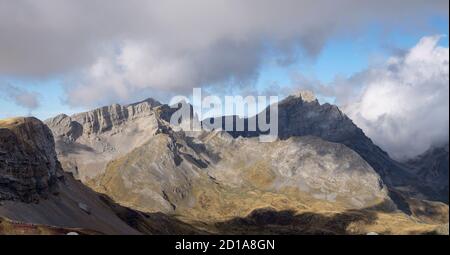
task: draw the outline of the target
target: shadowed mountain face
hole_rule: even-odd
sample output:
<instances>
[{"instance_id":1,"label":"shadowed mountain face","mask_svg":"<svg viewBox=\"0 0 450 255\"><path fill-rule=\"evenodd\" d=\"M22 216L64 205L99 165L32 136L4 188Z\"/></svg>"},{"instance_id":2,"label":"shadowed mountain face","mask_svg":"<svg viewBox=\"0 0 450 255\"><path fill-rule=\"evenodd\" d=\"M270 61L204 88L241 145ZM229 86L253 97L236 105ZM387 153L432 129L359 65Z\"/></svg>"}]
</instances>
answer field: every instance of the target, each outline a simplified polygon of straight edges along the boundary
<instances>
[{"instance_id":1,"label":"shadowed mountain face","mask_svg":"<svg viewBox=\"0 0 450 255\"><path fill-rule=\"evenodd\" d=\"M439 147L435 147L430 149L421 155L405 163L411 168L414 174L424 181L424 192L428 192L433 193L443 201L448 204L449 198L449 147L448 142L446 145Z\"/></svg>"}]
</instances>

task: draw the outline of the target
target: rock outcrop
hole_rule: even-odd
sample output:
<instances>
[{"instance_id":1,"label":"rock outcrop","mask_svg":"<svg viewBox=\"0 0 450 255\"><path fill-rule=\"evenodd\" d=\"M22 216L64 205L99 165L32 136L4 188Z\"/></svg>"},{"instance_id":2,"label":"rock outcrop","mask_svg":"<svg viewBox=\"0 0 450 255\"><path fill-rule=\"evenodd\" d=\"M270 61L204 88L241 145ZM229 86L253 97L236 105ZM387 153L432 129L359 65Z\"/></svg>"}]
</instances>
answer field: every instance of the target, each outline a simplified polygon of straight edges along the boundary
<instances>
[{"instance_id":1,"label":"rock outcrop","mask_svg":"<svg viewBox=\"0 0 450 255\"><path fill-rule=\"evenodd\" d=\"M27 202L36 202L43 198L47 198L50 194L58 192L58 173L62 175L62 169L55 152L52 131L40 121L34 118L15 118L0 121L0 200L15 200Z\"/></svg>"}]
</instances>

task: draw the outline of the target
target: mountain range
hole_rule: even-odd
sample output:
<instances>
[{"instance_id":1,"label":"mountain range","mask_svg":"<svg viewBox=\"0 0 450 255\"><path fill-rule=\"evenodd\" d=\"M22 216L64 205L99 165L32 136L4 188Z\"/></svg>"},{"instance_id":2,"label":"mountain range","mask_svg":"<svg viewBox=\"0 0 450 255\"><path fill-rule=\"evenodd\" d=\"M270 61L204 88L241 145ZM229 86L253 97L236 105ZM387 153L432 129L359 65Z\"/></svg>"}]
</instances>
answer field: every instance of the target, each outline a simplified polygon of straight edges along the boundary
<instances>
[{"instance_id":1,"label":"mountain range","mask_svg":"<svg viewBox=\"0 0 450 255\"><path fill-rule=\"evenodd\" d=\"M168 122L175 109L152 99L128 105L116 104L69 116L63 114L42 122L34 118L17 118L0 121L0 232L19 233L26 230L41 233L57 233L76 232L82 234L198 234L206 233L241 234L362 234L373 232L384 234L403 234L448 233L448 145L434 148L420 156L407 162L397 162L375 144L336 105L322 104L309 92L302 92L278 102L278 119L279 139L270 143L261 143L257 137L265 133L258 131L187 131ZM243 120L246 125L255 118L262 118L260 114ZM237 121L240 116L223 116L221 120L230 119ZM216 120L210 119L200 122L204 126Z\"/></svg>"}]
</instances>

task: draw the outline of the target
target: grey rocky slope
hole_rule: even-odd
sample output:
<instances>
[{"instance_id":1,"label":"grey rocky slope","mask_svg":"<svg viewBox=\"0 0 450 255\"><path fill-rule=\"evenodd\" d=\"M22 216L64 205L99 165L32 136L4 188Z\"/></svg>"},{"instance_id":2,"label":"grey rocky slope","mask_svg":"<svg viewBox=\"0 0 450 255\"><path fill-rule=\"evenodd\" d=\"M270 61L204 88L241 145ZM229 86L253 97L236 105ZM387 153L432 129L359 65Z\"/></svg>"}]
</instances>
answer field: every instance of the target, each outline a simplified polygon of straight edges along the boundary
<instances>
[{"instance_id":1,"label":"grey rocky slope","mask_svg":"<svg viewBox=\"0 0 450 255\"><path fill-rule=\"evenodd\" d=\"M235 186L242 187L252 187L272 192L284 192L290 189L295 192L307 194L315 198L332 202L340 203L351 208L358 208L369 207L388 200L387 191L378 174L358 154L341 144L327 142L319 138L310 136L295 137L270 143L260 143L258 139L240 139L229 144L229 139L219 138L214 133L203 138L206 148L221 158L210 170L210 174L215 180Z\"/></svg>"},{"instance_id":2,"label":"grey rocky slope","mask_svg":"<svg viewBox=\"0 0 450 255\"><path fill-rule=\"evenodd\" d=\"M319 200L325 203L335 204L336 208L361 208L373 206L388 201L387 191L378 175L370 166L355 153L343 145L330 143L314 137L295 138L273 144L260 144L257 139L246 139L234 140L225 133L220 132L204 133L194 139L181 136L176 137L163 133L158 134L142 146L108 164L104 174L97 183L98 188L122 204L145 211L162 211L168 213L182 212L203 214L227 215L221 212L223 208L244 201L246 192L270 193L275 197L283 195L301 199ZM242 195L230 196L229 201L217 201L215 195L223 198L232 193L242 193ZM245 213L252 208L234 206L235 212L240 210Z\"/></svg>"},{"instance_id":3,"label":"grey rocky slope","mask_svg":"<svg viewBox=\"0 0 450 255\"><path fill-rule=\"evenodd\" d=\"M406 162L414 174L419 177L423 181L424 185L424 189L426 189L440 197L440 199L448 204L449 198L449 147L448 142L446 145L433 147L431 148L421 155L417 156L417 157Z\"/></svg>"}]
</instances>

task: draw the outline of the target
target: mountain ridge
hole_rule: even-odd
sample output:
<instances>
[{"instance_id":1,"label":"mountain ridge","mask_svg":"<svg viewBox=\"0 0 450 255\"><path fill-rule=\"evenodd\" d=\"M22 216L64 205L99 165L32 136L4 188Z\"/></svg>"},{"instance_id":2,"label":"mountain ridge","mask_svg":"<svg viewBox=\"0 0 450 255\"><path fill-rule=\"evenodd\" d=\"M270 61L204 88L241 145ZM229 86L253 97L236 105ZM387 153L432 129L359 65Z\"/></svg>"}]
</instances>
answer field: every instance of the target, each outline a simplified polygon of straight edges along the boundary
<instances>
[{"instance_id":1,"label":"mountain ridge","mask_svg":"<svg viewBox=\"0 0 450 255\"><path fill-rule=\"evenodd\" d=\"M113 105L70 116L60 115L46 121L54 134L45 138L51 141L54 136L57 159L67 173L62 172L57 180L59 189L57 193L41 198L36 205L25 201L3 200L0 204L0 215L16 220L54 226L94 229L103 233L247 233L264 232L259 226L274 225L268 229L274 233L344 233L365 233L371 231L382 233L431 233L443 223L448 222L448 206L406 196L407 192L399 194L407 201L411 211L409 216L398 210L388 194L385 184L378 173L357 153L344 144L328 141L316 136L304 135L287 137L271 143L260 143L257 137L234 137L228 132L217 130L212 131L186 132L181 128L173 126L167 121L176 109L148 100L124 106ZM303 107L307 104L315 105L316 99L304 102L301 95L288 100L294 100L294 109ZM70 173L78 174L83 183L75 181ZM288 231L283 222L291 222L293 228ZM395 230L389 228L388 222L397 222ZM43 215L50 210L55 217L47 218ZM311 224L304 225L304 217L311 218ZM306 107L302 113L316 115ZM336 112L330 117L346 118ZM60 207L62 200L65 205L64 210ZM269 212L262 208L273 208ZM96 173L89 175L93 168ZM331 125L323 125L324 130Z\"/></svg>"}]
</instances>

